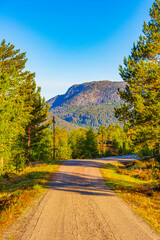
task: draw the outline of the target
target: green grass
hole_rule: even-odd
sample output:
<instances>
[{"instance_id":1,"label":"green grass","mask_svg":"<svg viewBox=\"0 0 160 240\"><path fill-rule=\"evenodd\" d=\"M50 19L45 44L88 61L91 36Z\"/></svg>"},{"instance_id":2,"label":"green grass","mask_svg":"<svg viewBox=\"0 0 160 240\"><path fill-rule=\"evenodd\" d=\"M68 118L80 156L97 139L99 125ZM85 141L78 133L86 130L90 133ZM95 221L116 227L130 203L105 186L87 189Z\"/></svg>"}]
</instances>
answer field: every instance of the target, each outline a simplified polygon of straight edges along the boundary
<instances>
[{"instance_id":1,"label":"green grass","mask_svg":"<svg viewBox=\"0 0 160 240\"><path fill-rule=\"evenodd\" d=\"M3 230L11 224L20 216L23 211L31 202L35 197L39 196L46 191L47 187L49 186L48 182L52 179L53 175L57 171L59 164L58 162L42 162L26 167L24 171L18 172L19 173L13 172L8 174L7 179L4 176L0 178L0 232L2 233Z\"/></svg>"},{"instance_id":2,"label":"green grass","mask_svg":"<svg viewBox=\"0 0 160 240\"><path fill-rule=\"evenodd\" d=\"M142 164L140 167L140 161L133 163L122 164L118 162L107 164L101 168L102 173L104 177L106 184L112 189L130 205L134 211L146 220L146 222L150 224L153 229L160 233L160 198L159 185L160 181L159 176L159 167L154 165L154 169L152 164L142 162Z\"/></svg>"}]
</instances>

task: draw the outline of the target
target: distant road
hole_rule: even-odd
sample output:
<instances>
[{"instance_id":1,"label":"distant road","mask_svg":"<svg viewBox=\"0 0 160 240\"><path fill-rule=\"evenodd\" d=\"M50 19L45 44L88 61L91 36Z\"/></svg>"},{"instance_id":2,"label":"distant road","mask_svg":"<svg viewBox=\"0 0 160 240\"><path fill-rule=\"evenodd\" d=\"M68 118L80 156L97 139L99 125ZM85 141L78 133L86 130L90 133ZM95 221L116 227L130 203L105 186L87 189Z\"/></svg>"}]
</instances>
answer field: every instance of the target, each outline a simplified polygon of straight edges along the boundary
<instances>
[{"instance_id":1,"label":"distant road","mask_svg":"<svg viewBox=\"0 0 160 240\"><path fill-rule=\"evenodd\" d=\"M113 240L153 240L160 239L141 218L136 216L127 204L105 185L99 169L99 165L112 161L120 161L133 160L137 156L131 155L133 156L111 157L103 159L71 160L63 162L53 180L50 188L37 206L37 209L23 230L23 235L18 239L29 240Z\"/></svg>"}]
</instances>

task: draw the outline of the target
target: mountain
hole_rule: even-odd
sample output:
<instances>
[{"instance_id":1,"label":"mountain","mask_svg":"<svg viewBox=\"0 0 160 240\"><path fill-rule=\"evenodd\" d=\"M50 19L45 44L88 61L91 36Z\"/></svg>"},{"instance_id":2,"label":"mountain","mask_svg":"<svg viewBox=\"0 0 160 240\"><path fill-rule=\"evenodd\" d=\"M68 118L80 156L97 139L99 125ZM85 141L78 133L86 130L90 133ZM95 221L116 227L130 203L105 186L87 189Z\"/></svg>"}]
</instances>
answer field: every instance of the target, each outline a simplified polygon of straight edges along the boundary
<instances>
[{"instance_id":1,"label":"mountain","mask_svg":"<svg viewBox=\"0 0 160 240\"><path fill-rule=\"evenodd\" d=\"M103 80L105 81L97 81L80 84L72 85L65 94L54 97L47 101L50 106L50 112L60 118L70 123L75 124L82 127L86 127L90 125L94 128L98 128L102 124L106 126L112 123L114 124L118 122L114 115L114 107L120 106L122 103L118 94L117 93L117 88L124 89L126 84L123 82L114 82Z\"/></svg>"}]
</instances>

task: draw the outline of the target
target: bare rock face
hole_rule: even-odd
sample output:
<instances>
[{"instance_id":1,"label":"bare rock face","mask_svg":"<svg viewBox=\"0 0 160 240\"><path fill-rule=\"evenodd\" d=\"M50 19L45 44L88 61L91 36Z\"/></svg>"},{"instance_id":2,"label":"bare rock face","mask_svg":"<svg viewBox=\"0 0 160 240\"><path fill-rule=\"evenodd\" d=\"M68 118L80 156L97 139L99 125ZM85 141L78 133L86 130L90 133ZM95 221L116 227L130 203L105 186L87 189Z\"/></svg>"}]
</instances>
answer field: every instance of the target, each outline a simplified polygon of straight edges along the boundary
<instances>
[{"instance_id":1,"label":"bare rock face","mask_svg":"<svg viewBox=\"0 0 160 240\"><path fill-rule=\"evenodd\" d=\"M122 103L118 94L117 93L117 88L124 89L126 84L123 82L114 82L103 80L105 81L97 81L80 84L75 85L71 86L65 94L54 97L47 101L50 106L50 112L54 114L62 119L80 126L86 127L90 125L95 128L102 124L106 126L111 123L115 123L118 121L114 117L114 107L116 107Z\"/></svg>"},{"instance_id":2,"label":"bare rock face","mask_svg":"<svg viewBox=\"0 0 160 240\"><path fill-rule=\"evenodd\" d=\"M65 104L73 105L78 106L82 106L90 104L99 104L107 101L108 100L120 100L120 99L119 95L117 95L117 88L124 89L126 83L122 82L115 82L107 81L103 80L105 81L97 81L86 83L71 86L68 90L64 95L59 95L48 100L51 109L59 106L63 106Z\"/></svg>"}]
</instances>

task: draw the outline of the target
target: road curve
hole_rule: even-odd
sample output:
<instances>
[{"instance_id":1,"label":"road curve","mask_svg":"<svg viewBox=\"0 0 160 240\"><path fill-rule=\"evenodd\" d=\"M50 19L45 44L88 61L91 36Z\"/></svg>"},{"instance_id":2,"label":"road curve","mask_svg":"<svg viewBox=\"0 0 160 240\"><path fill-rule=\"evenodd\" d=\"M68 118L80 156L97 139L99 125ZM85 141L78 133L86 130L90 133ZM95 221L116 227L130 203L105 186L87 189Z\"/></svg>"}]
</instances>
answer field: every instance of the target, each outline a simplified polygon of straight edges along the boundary
<instances>
[{"instance_id":1,"label":"road curve","mask_svg":"<svg viewBox=\"0 0 160 240\"><path fill-rule=\"evenodd\" d=\"M136 156L125 156L121 157L113 157L104 159L84 160L71 160L63 162L59 169L58 173L54 177L50 188L40 202L35 213L31 218L26 226L20 239L25 240L114 240L153 240L160 239L142 219L136 216L127 204L116 195L113 191L106 187L100 172L99 167L100 165L109 161L123 161L132 159Z\"/></svg>"}]
</instances>

